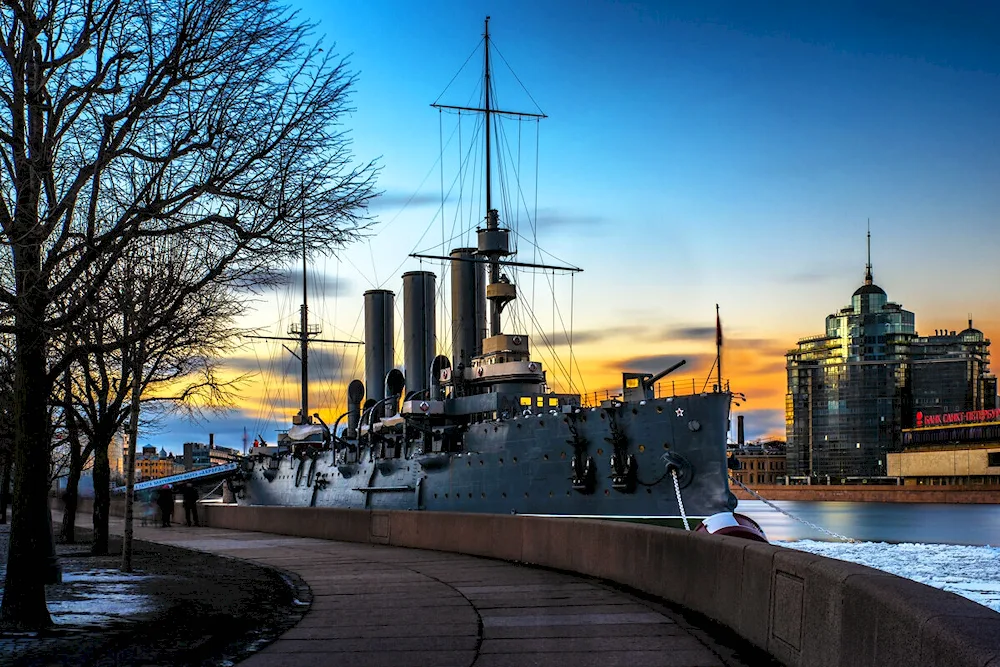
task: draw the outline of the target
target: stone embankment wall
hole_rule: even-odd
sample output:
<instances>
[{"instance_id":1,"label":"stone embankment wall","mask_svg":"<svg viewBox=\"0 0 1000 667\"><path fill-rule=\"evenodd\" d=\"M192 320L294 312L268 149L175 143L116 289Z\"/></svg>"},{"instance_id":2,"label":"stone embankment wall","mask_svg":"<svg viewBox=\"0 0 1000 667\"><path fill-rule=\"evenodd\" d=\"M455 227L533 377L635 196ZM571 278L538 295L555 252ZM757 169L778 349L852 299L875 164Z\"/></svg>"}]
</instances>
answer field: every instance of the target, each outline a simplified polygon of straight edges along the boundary
<instances>
[{"instance_id":1,"label":"stone embankment wall","mask_svg":"<svg viewBox=\"0 0 1000 667\"><path fill-rule=\"evenodd\" d=\"M892 502L897 503L946 503L969 504L1000 504L1000 487L986 486L981 488L936 486L851 485L747 485L768 500L810 501ZM731 490L741 500L754 500L755 498L744 490L734 485Z\"/></svg>"},{"instance_id":2,"label":"stone embankment wall","mask_svg":"<svg viewBox=\"0 0 1000 667\"><path fill-rule=\"evenodd\" d=\"M944 667L1000 667L1000 614L959 596L860 565L743 539L620 522L435 512L394 512L308 508L202 505L199 514L211 527L455 552L555 568L609 580L687 607L726 625L785 664L797 667L871 666Z\"/></svg>"}]
</instances>

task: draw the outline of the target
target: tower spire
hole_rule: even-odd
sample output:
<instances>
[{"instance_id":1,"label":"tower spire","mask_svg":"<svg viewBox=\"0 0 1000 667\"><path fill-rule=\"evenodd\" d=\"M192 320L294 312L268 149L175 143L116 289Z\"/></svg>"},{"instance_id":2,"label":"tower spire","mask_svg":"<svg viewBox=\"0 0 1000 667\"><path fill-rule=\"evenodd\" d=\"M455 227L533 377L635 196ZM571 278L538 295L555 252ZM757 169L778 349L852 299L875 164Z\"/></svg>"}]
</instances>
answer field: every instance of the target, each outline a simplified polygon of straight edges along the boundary
<instances>
[{"instance_id":1,"label":"tower spire","mask_svg":"<svg viewBox=\"0 0 1000 667\"><path fill-rule=\"evenodd\" d=\"M869 285L873 284L871 257L871 245L870 222L870 217L868 220L867 245L867 258L865 278L865 284Z\"/></svg>"}]
</instances>

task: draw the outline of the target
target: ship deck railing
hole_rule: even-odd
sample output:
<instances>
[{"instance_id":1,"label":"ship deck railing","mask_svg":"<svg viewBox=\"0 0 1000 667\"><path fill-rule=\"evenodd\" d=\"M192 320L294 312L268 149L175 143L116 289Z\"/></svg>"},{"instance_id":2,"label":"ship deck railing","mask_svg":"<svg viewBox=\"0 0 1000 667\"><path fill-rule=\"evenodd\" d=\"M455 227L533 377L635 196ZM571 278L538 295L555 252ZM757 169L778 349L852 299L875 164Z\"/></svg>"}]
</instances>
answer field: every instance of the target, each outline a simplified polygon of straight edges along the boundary
<instances>
[{"instance_id":1,"label":"ship deck railing","mask_svg":"<svg viewBox=\"0 0 1000 667\"><path fill-rule=\"evenodd\" d=\"M692 378L688 379L666 380L658 382L654 385L654 398L663 398L695 395L716 390L717 382L714 378L707 382L702 378ZM604 400L622 400L624 390L620 388L596 391L581 395L581 405L585 407L599 407ZM723 382L723 388L728 389L728 379Z\"/></svg>"}]
</instances>

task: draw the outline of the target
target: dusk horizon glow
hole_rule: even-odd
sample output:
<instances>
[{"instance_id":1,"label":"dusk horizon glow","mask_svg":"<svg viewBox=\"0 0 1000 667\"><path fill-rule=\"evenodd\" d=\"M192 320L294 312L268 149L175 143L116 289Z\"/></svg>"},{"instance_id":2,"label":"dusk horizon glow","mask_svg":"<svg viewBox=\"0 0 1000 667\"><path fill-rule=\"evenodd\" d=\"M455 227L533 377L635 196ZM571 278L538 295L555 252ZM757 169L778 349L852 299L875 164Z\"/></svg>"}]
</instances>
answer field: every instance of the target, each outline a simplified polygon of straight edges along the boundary
<instances>
[{"instance_id":1,"label":"dusk horizon glow","mask_svg":"<svg viewBox=\"0 0 1000 667\"><path fill-rule=\"evenodd\" d=\"M434 270L447 301L447 281L436 264L407 257L414 250L446 255L452 234L484 215L480 199L446 195L476 127L472 118L450 139L458 117L433 110L431 102L466 105L482 67L476 58L449 84L481 39L484 17L503 60L495 63L502 106L547 114L544 121L506 125L506 164L520 164L524 189L505 223L522 225L519 260L533 262L528 220L536 221L538 244L552 257L585 269L577 277L556 276L554 307L546 275L519 274L520 301L534 300L534 321L512 316L509 326L546 333L566 364L571 320L574 345L573 386L582 393L619 387L624 370L655 372L684 357L689 363L668 379L712 388L715 353L715 304L719 304L724 335L723 377L748 398L732 414L745 416L747 438L784 437L785 354L802 337L823 334L825 317L848 304L853 291L863 283L869 220L874 281L895 302L915 312L918 334L965 329L968 318L993 341L1000 337L1000 241L996 232L1000 201L1000 126L995 119L1000 103L1000 8L982 4L811 4L550 2L327 3L299 0L292 3L330 51L348 57L358 77L345 123L358 162L379 158L381 199L372 203L373 234L340 254L313 262L309 302L327 337L363 338L362 292L380 285L397 292L397 329L402 326L400 276L408 270ZM248 383L238 410L194 424L169 417L159 431L140 434L139 442L176 451L189 439L240 448L245 427L250 440L288 426L297 406L298 362L278 345L261 344L231 354L229 372L275 369L276 379ZM347 381L364 375L359 355L343 346L318 352L313 402L327 424L338 418ZM246 325L277 333L301 301L294 265L286 285L261 297ZM533 338L533 347L563 391L570 383L548 349ZM439 340L450 336L447 322L438 322ZM397 366L402 364L402 342L397 332Z\"/></svg>"}]
</instances>

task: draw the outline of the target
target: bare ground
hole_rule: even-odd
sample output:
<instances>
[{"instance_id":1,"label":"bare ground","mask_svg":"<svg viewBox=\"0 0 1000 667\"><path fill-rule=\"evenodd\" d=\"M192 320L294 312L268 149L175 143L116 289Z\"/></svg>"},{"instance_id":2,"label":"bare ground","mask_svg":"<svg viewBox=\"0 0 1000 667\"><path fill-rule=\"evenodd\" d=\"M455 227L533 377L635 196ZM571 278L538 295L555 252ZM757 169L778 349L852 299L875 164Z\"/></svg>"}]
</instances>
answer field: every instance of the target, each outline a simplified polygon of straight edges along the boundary
<instances>
[{"instance_id":1,"label":"bare ground","mask_svg":"<svg viewBox=\"0 0 1000 667\"><path fill-rule=\"evenodd\" d=\"M90 556L90 531L78 529L76 545L57 544L57 553L63 573L63 583L47 586L47 599L55 624L51 629L35 634L0 634L0 664L13 667L57 666L91 667L181 665L199 666L231 665L263 647L295 624L309 607L309 588L295 575L233 559L144 542L135 542L132 575L120 573L120 540L111 538L111 556ZM6 560L8 526L0 526L0 572Z\"/></svg>"}]
</instances>

